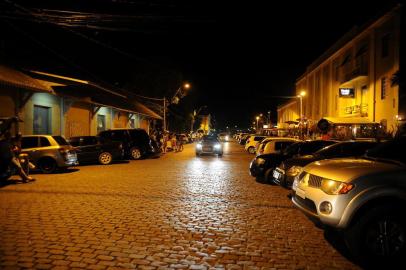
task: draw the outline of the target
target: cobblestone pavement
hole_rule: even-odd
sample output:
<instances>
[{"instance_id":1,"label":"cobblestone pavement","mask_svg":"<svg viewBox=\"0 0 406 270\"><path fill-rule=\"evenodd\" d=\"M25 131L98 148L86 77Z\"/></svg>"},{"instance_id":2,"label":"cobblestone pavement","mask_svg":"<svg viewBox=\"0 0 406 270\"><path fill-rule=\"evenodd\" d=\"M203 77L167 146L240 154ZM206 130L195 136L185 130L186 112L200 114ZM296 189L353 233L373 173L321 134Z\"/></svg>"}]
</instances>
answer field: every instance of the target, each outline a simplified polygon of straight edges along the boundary
<instances>
[{"instance_id":1,"label":"cobblestone pavement","mask_svg":"<svg viewBox=\"0 0 406 270\"><path fill-rule=\"evenodd\" d=\"M223 159L211 156L195 157L193 145L187 145L182 153L168 153L160 158L103 166L95 165L78 167L79 170L53 175L36 175L37 181L29 184L11 184L0 188L0 269L73 269L77 268L96 269L134 268L145 269L310 269L353 269L358 268L340 254L325 238L322 231L314 226L303 214L293 207L287 196L289 192L278 187L256 183L248 173L248 164L253 156L248 154L237 143L226 143Z\"/></svg>"}]
</instances>

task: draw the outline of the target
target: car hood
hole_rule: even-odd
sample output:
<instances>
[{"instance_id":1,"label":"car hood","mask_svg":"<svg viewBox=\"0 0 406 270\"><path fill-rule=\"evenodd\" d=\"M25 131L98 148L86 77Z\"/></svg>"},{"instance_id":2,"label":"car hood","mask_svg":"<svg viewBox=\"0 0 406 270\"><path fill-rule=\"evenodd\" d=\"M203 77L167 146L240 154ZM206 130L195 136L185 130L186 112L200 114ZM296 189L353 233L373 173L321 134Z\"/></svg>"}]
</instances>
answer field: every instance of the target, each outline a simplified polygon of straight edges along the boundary
<instances>
[{"instance_id":1,"label":"car hood","mask_svg":"<svg viewBox=\"0 0 406 270\"><path fill-rule=\"evenodd\" d=\"M341 158L337 159L322 160L314 162L306 166L304 169L307 173L313 174L321 177L345 182L349 182L361 176L394 170L397 170L403 166L390 163L375 161L362 158L358 159L350 158Z\"/></svg>"}]
</instances>

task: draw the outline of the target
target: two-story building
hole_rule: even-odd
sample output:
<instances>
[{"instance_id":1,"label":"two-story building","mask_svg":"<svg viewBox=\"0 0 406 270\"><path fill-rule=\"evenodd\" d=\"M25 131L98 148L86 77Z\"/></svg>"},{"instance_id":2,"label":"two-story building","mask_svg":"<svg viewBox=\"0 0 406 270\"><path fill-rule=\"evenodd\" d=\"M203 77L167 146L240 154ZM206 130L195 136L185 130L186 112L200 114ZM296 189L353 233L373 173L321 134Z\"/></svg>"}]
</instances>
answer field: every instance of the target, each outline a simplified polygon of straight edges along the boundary
<instances>
[{"instance_id":1,"label":"two-story building","mask_svg":"<svg viewBox=\"0 0 406 270\"><path fill-rule=\"evenodd\" d=\"M398 79L400 72L401 8L397 6L379 18L361 27L355 27L338 41L307 68L305 73L296 80L296 95L306 92L302 99L302 119L312 126L322 118L339 119L348 118L349 121L378 123L388 131L395 131L400 120L405 117L400 109L400 96L402 95ZM292 106L300 110L299 98L284 107L278 111L278 118L281 122L277 125L282 125L285 120L297 120L291 111ZM291 113L292 117L287 116Z\"/></svg>"}]
</instances>

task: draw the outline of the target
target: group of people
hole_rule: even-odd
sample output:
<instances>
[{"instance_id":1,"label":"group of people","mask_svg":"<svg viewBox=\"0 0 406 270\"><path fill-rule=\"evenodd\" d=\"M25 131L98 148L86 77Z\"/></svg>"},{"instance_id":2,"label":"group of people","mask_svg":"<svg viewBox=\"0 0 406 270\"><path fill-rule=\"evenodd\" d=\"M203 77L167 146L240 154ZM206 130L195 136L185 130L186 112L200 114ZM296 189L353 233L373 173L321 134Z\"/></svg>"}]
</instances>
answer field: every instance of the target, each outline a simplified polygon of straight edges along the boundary
<instances>
[{"instance_id":1,"label":"group of people","mask_svg":"<svg viewBox=\"0 0 406 270\"><path fill-rule=\"evenodd\" d=\"M162 153L165 153L171 150L175 152L177 152L182 151L183 147L183 141L178 139L176 135L176 133L163 132L157 131L153 131L151 134L151 139L154 140L157 145L160 149Z\"/></svg>"},{"instance_id":2,"label":"group of people","mask_svg":"<svg viewBox=\"0 0 406 270\"><path fill-rule=\"evenodd\" d=\"M22 181L25 182L34 181L35 179L28 175L29 168L34 168L35 166L29 162L27 156L24 160L24 168L20 161L21 147L21 134L17 134L16 136L12 137L11 130L13 123L19 121L17 117L13 117L6 120L0 124L0 174L7 174L10 169L15 170L18 175L20 176Z\"/></svg>"}]
</instances>

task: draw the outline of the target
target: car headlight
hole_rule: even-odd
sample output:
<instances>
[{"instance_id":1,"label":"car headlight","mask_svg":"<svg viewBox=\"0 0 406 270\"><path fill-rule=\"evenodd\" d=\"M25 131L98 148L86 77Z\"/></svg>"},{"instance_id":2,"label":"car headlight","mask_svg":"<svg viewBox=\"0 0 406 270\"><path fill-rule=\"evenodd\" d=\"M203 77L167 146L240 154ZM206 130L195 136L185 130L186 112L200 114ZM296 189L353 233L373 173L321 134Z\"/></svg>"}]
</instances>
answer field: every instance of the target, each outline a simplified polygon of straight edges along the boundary
<instances>
[{"instance_id":1,"label":"car headlight","mask_svg":"<svg viewBox=\"0 0 406 270\"><path fill-rule=\"evenodd\" d=\"M214 147L216 149L221 149L221 144L215 144Z\"/></svg>"},{"instance_id":2,"label":"car headlight","mask_svg":"<svg viewBox=\"0 0 406 270\"><path fill-rule=\"evenodd\" d=\"M199 143L196 145L196 149L201 149L202 148L202 144L200 143Z\"/></svg>"},{"instance_id":3,"label":"car headlight","mask_svg":"<svg viewBox=\"0 0 406 270\"><path fill-rule=\"evenodd\" d=\"M229 136L225 136L225 140L228 141L229 140Z\"/></svg>"},{"instance_id":4,"label":"car headlight","mask_svg":"<svg viewBox=\"0 0 406 270\"><path fill-rule=\"evenodd\" d=\"M260 165L264 164L265 163L265 159L261 158L257 158L256 161L257 164Z\"/></svg>"},{"instance_id":5,"label":"car headlight","mask_svg":"<svg viewBox=\"0 0 406 270\"><path fill-rule=\"evenodd\" d=\"M327 194L332 195L346 194L347 193L352 189L353 189L354 185L352 184L347 183L333 180L329 179L322 179L321 186L321 190Z\"/></svg>"},{"instance_id":6,"label":"car headlight","mask_svg":"<svg viewBox=\"0 0 406 270\"><path fill-rule=\"evenodd\" d=\"M303 169L303 167L299 166L293 166L287 170L287 175L290 176L295 177L301 173Z\"/></svg>"}]
</instances>

